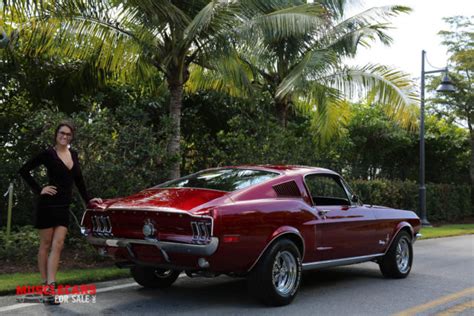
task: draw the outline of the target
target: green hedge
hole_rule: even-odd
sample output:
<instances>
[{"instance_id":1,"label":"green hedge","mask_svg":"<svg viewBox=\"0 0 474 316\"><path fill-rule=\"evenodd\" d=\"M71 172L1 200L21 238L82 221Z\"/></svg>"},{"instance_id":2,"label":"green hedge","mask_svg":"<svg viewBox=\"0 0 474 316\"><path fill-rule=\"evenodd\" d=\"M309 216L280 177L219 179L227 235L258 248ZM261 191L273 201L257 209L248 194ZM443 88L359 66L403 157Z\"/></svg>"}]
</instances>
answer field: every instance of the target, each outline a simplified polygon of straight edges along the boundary
<instances>
[{"instance_id":1,"label":"green hedge","mask_svg":"<svg viewBox=\"0 0 474 316\"><path fill-rule=\"evenodd\" d=\"M418 192L419 188L417 183L413 181L375 180L370 181L360 180L349 181L352 188L365 204L369 204L380 205L403 209L418 211ZM474 210L471 204L470 197L470 187L466 185L444 184L427 184L426 189L427 218L431 221L438 221L455 222L470 217L474 217Z\"/></svg>"}]
</instances>

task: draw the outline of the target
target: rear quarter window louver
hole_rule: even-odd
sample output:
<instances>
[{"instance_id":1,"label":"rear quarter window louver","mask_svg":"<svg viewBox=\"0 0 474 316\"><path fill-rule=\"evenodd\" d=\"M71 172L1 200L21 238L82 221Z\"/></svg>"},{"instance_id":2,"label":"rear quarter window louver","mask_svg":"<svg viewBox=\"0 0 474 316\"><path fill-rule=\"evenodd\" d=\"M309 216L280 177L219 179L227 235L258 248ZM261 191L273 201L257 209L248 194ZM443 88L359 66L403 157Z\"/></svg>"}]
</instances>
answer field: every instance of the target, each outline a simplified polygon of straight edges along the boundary
<instances>
[{"instance_id":1,"label":"rear quarter window louver","mask_svg":"<svg viewBox=\"0 0 474 316\"><path fill-rule=\"evenodd\" d=\"M299 189L295 181L289 181L280 184L274 185L273 188L277 194L278 197L301 197L301 194Z\"/></svg>"}]
</instances>

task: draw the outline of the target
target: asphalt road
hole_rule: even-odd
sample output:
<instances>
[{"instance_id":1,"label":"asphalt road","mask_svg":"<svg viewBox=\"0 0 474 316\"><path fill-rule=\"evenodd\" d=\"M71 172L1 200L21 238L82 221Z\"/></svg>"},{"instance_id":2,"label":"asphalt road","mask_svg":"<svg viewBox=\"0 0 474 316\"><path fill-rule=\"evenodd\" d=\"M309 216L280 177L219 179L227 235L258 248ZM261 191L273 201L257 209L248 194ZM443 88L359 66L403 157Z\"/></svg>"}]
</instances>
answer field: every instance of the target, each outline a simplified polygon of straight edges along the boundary
<instances>
[{"instance_id":1,"label":"asphalt road","mask_svg":"<svg viewBox=\"0 0 474 316\"><path fill-rule=\"evenodd\" d=\"M18 304L14 296L0 297L0 314L42 315L47 314L65 314L69 315L84 314L132 314L137 315L146 314L223 315L393 315L474 315L474 235L417 241L414 248L415 254L413 268L408 278L400 280L384 279L375 263L366 263L305 273L299 294L290 306L271 308L263 306L247 294L246 283L244 279L235 279L223 276L214 279L180 277L171 288L164 290L144 290L130 279L97 284L98 291L95 303L70 303L57 306L46 306L42 304Z\"/></svg>"}]
</instances>

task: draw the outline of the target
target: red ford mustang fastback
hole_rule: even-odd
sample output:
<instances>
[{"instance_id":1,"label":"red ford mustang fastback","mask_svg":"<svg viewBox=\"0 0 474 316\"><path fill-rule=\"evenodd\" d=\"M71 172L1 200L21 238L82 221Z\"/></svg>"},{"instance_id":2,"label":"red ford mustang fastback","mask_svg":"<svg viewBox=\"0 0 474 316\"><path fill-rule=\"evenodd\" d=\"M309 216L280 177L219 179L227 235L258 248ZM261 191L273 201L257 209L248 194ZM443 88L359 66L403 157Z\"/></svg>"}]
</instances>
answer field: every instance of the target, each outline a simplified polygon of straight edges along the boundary
<instances>
[{"instance_id":1,"label":"red ford mustang fastback","mask_svg":"<svg viewBox=\"0 0 474 316\"><path fill-rule=\"evenodd\" d=\"M285 305L292 301L298 290L303 270L373 261L378 263L384 276L394 278L404 278L410 273L413 257L412 245L419 234L420 220L414 212L363 204L339 175L331 170L304 166L285 166L259 165L209 169L147 189L129 197L107 200L100 204L90 205L82 218L83 233L100 254L113 257L119 267L129 267L135 280L144 287L159 288L170 286L183 270L189 276L215 276L220 274L247 277L250 291L265 303L271 305Z\"/></svg>"}]
</instances>

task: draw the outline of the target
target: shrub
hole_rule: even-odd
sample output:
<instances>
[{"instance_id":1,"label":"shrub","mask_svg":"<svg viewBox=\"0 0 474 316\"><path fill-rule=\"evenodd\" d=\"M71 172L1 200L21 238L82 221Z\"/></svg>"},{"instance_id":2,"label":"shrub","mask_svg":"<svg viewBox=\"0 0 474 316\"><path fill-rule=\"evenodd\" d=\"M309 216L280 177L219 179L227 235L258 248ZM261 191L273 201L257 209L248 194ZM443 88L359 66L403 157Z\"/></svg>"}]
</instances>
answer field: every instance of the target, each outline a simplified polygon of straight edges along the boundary
<instances>
[{"instance_id":1,"label":"shrub","mask_svg":"<svg viewBox=\"0 0 474 316\"><path fill-rule=\"evenodd\" d=\"M0 261L11 261L20 262L31 261L32 258L36 258L37 253L39 245L39 237L37 231L31 225L27 225L22 227L17 230L12 231L8 239L4 230L0 230Z\"/></svg>"},{"instance_id":2,"label":"shrub","mask_svg":"<svg viewBox=\"0 0 474 316\"><path fill-rule=\"evenodd\" d=\"M382 205L402 209L413 210L418 211L419 207L418 194L418 184L413 181L375 180L370 181L360 180L351 180L350 184L352 188L365 204ZM427 216L430 221L442 221L453 222L461 220L465 218L474 216L474 211L470 201L470 187L466 185L442 184L433 184L427 184L426 202L427 208Z\"/></svg>"}]
</instances>

